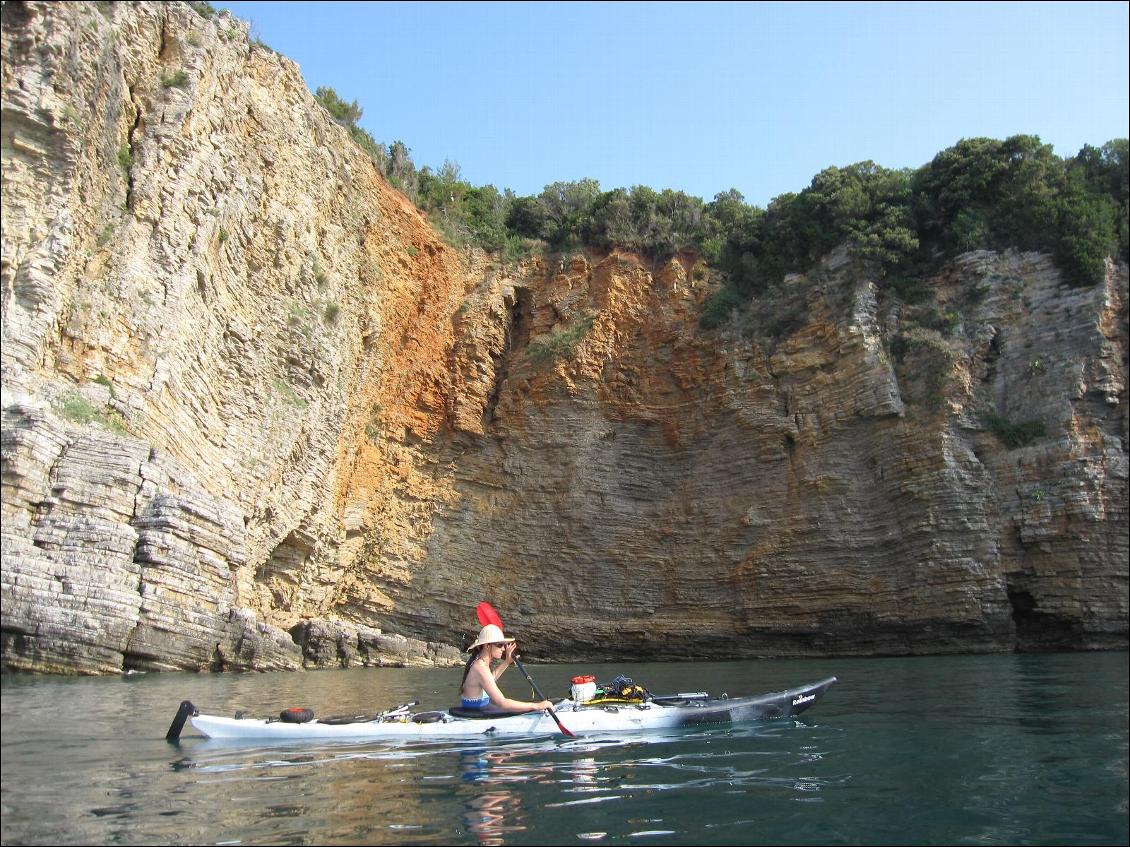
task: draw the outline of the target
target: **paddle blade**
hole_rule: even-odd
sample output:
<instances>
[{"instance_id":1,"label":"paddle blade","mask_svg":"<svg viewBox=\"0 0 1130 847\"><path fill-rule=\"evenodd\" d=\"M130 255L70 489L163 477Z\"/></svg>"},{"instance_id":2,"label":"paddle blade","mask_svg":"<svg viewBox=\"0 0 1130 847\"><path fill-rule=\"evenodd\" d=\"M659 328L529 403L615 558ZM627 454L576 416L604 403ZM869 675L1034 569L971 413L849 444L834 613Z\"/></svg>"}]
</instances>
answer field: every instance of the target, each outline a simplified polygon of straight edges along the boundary
<instances>
[{"instance_id":1,"label":"paddle blade","mask_svg":"<svg viewBox=\"0 0 1130 847\"><path fill-rule=\"evenodd\" d=\"M491 605L483 600L478 606L476 612L479 623L483 626L491 624L497 626L501 629L504 629L501 618Z\"/></svg>"}]
</instances>

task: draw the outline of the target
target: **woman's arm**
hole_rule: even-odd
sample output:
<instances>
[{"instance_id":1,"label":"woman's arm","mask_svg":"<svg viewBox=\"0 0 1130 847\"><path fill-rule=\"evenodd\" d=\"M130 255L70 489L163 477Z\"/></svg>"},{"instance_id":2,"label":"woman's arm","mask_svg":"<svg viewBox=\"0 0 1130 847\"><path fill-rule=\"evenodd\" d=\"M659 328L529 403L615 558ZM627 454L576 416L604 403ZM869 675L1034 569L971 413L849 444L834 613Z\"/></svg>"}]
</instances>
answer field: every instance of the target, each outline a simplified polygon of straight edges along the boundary
<instances>
[{"instance_id":1,"label":"woman's arm","mask_svg":"<svg viewBox=\"0 0 1130 847\"><path fill-rule=\"evenodd\" d=\"M509 712L520 713L538 711L552 707L551 701L547 700L536 702L529 702L511 699L505 696L501 691L492 675L482 673L480 679L481 686L490 699L492 705Z\"/></svg>"}]
</instances>

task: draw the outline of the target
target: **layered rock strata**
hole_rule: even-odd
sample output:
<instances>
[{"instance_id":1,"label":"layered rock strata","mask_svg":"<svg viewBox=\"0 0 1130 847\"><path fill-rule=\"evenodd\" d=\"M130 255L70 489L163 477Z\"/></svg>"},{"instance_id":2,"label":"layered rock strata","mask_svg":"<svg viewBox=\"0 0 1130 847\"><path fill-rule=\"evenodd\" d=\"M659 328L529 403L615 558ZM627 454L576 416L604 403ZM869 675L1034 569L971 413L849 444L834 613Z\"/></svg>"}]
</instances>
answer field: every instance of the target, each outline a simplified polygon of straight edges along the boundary
<instances>
[{"instance_id":1,"label":"layered rock strata","mask_svg":"<svg viewBox=\"0 0 1130 847\"><path fill-rule=\"evenodd\" d=\"M314 101L294 64L248 39L247 25L225 14L206 17L187 4L6 3L3 8L3 618L3 666L12 669L82 672L456 663L477 602L488 598L525 642L528 657L577 658L867 654L1127 646L1127 267L1111 265L1103 285L1075 287L1041 254L968 253L923 283L930 295L917 307L887 297L868 268L839 251L712 333L697 328L702 302L719 284L691 254L655 264L629 254L575 255L509 267L445 243Z\"/></svg>"},{"instance_id":2,"label":"layered rock strata","mask_svg":"<svg viewBox=\"0 0 1130 847\"><path fill-rule=\"evenodd\" d=\"M413 342L442 350L464 273L463 260L441 244L409 203L386 187L368 160L311 97L294 63L249 42L247 24L225 15L203 17L187 4L12 4L4 4L3 168L4 666L94 672L125 668L298 667L330 652L291 637L290 628L334 616L338 549L345 543L348 467L360 459L384 465L392 447L365 433L417 425L416 397L427 395L445 364L410 349ZM368 626L339 661L458 662L457 651L414 639L379 658L380 628ZM399 477L394 463L371 496L377 504Z\"/></svg>"},{"instance_id":3,"label":"layered rock strata","mask_svg":"<svg viewBox=\"0 0 1130 847\"><path fill-rule=\"evenodd\" d=\"M766 338L755 319L736 319L719 337L692 331L699 298L677 261L653 274L618 255L541 279L529 292L529 327L518 309L509 334L534 340L510 361L485 427L469 426L443 453L455 468L458 501L435 518L429 553L473 564L482 592L512 608L515 625L555 656L719 656L898 653L1121 646L1127 637L1126 268L1112 269L1104 286L1069 288L1047 256L970 254L929 282L938 298L929 308L962 316L946 333L924 328L924 310L880 302L868 273L839 254L790 285L804 297L804 323L780 339ZM397 608L419 607L421 591L441 610L460 597L443 569L427 570L399 589ZM591 328L569 358L538 363L535 342L591 318ZM1044 434L1012 449L990 430L993 420L1040 423ZM1074 320L1043 320L1048 312Z\"/></svg>"}]
</instances>

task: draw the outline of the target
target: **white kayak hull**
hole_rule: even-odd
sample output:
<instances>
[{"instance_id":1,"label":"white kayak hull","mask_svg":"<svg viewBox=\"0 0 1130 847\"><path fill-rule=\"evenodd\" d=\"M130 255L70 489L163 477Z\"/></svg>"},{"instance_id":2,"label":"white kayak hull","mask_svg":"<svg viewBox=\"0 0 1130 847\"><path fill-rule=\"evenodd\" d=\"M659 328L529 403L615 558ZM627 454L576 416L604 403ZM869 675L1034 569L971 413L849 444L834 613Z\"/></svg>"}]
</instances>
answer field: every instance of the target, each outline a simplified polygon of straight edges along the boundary
<instances>
[{"instance_id":1,"label":"white kayak hull","mask_svg":"<svg viewBox=\"0 0 1130 847\"><path fill-rule=\"evenodd\" d=\"M212 739L283 742L304 740L411 741L466 739L486 737L540 737L562 735L558 725L546 711L514 715L499 714L482 717L466 717L448 712L401 713L394 716L350 722L324 722L314 719L301 723L259 718L229 718L198 713L188 700L180 707L197 731ZM677 697L657 698L638 704L602 705L578 705L567 699L554 707L562 724L576 735L607 733L631 733L699 726L723 725L796 716L817 702L837 678L833 677L787 690L752 697L691 700ZM167 737L176 741L184 721L180 711Z\"/></svg>"}]
</instances>

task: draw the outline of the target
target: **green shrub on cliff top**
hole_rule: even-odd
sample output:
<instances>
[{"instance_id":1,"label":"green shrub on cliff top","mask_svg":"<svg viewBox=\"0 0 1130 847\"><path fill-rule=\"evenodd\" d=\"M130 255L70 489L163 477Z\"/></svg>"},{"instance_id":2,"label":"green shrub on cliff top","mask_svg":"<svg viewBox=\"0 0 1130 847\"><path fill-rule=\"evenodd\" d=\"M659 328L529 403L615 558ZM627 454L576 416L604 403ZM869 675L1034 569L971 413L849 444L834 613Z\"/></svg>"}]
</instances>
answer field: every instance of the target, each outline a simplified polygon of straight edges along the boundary
<instances>
[{"instance_id":1,"label":"green shrub on cliff top","mask_svg":"<svg viewBox=\"0 0 1130 847\"><path fill-rule=\"evenodd\" d=\"M323 86L316 89L315 98L329 113L336 122L348 128L354 127L363 114L363 110L358 104L356 100L348 103L338 96L335 90L330 87Z\"/></svg>"},{"instance_id":2,"label":"green shrub on cliff top","mask_svg":"<svg viewBox=\"0 0 1130 847\"><path fill-rule=\"evenodd\" d=\"M1118 215L1124 218L1128 204L1126 140L1112 141L1100 149L1085 146L1074 159L1060 159L1036 136L1017 135L1003 141L982 138L964 140L939 154L915 175L913 201L919 229L925 243L946 255L977 248L1034 250L1052 253L1070 285L1093 285L1104 277L1106 255L1127 255L1126 229Z\"/></svg>"},{"instance_id":3,"label":"green shrub on cliff top","mask_svg":"<svg viewBox=\"0 0 1130 847\"><path fill-rule=\"evenodd\" d=\"M356 101L347 102L340 97L332 87L324 86L316 89L314 97L329 113L336 123L346 128L353 140L366 152L377 167L383 171L386 157L383 147L377 143L369 132L357 124L363 114L363 110Z\"/></svg>"},{"instance_id":4,"label":"green shrub on cliff top","mask_svg":"<svg viewBox=\"0 0 1130 847\"><path fill-rule=\"evenodd\" d=\"M656 191L644 185L603 191L595 179L550 183L539 195L520 197L488 186L477 188L459 178L458 166L448 162L437 172L416 168L402 140L383 147L357 125L363 111L356 101L347 104L332 88L320 87L314 96L369 154L390 183L419 205L450 243L476 245L496 252L523 239L543 240L552 247L629 248L659 259L689 248L725 274L732 289L746 299L779 284L790 272L803 272L837 245L846 244L853 255L873 261L880 279L890 278L895 295L925 296L906 280L926 275L946 257L970 250L1014 248L1052 253L1070 285L1090 285L1102 280L1108 254L1130 261L1130 186L1126 138L1112 141L1099 148L1085 146L1074 158L1062 159L1036 136L1016 135L1003 141L986 138L963 139L917 170L889 170L869 161L822 170L803 191L779 195L764 209L748 206L737 190L720 193L709 203L670 189Z\"/></svg>"}]
</instances>

